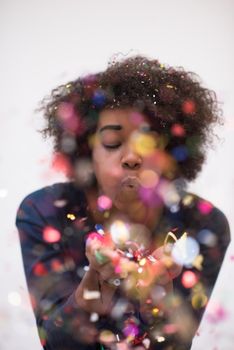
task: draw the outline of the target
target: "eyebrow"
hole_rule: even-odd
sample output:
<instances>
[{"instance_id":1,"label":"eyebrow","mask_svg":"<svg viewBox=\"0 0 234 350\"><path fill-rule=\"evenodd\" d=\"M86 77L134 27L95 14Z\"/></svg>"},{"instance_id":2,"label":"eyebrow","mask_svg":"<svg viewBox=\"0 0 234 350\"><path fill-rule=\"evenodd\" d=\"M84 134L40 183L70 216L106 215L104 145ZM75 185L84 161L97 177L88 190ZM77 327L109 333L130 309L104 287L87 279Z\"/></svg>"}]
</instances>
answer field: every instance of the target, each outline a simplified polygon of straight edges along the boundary
<instances>
[{"instance_id":1,"label":"eyebrow","mask_svg":"<svg viewBox=\"0 0 234 350\"><path fill-rule=\"evenodd\" d=\"M116 124L111 125L110 123L110 125L106 125L104 126L99 129L99 133L103 132L105 130L116 130L118 131L123 129L124 128L120 125Z\"/></svg>"}]
</instances>

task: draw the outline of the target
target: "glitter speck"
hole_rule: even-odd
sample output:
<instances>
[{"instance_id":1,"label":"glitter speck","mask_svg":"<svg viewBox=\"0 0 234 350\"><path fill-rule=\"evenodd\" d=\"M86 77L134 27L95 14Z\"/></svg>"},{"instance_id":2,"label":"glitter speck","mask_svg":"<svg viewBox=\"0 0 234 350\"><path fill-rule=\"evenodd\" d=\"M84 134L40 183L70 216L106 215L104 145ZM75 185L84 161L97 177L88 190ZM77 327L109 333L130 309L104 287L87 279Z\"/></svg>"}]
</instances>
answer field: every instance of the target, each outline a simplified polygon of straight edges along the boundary
<instances>
[{"instance_id":1,"label":"glitter speck","mask_svg":"<svg viewBox=\"0 0 234 350\"><path fill-rule=\"evenodd\" d=\"M73 221L76 219L75 215L70 213L68 215L67 213L67 218Z\"/></svg>"},{"instance_id":2,"label":"glitter speck","mask_svg":"<svg viewBox=\"0 0 234 350\"><path fill-rule=\"evenodd\" d=\"M96 313L92 313L90 316L90 321L93 322L94 322L98 321L99 317L100 316Z\"/></svg>"},{"instance_id":3,"label":"glitter speck","mask_svg":"<svg viewBox=\"0 0 234 350\"><path fill-rule=\"evenodd\" d=\"M165 337L161 336L157 336L156 338L157 342L159 342L160 343L165 341Z\"/></svg>"}]
</instances>

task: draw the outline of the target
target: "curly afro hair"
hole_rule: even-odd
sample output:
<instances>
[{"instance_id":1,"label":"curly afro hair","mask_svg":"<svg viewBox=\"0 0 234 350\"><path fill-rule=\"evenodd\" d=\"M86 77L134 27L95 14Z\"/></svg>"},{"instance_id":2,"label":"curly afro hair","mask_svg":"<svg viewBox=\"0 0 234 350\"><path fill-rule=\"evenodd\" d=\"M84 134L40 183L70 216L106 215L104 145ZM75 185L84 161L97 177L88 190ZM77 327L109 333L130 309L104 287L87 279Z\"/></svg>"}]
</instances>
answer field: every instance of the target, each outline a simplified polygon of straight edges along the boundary
<instances>
[{"instance_id":1,"label":"curly afro hair","mask_svg":"<svg viewBox=\"0 0 234 350\"><path fill-rule=\"evenodd\" d=\"M192 72L187 72L181 67L175 68L161 64L158 60L153 60L141 56L137 56L118 61L111 61L105 71L79 78L53 90L50 96L43 99L39 110L43 112L46 123L45 127L39 131L44 137L53 136L54 151L59 153L68 158L72 166L79 157L91 157L91 149L89 145L89 136L95 132L99 112L106 109L131 107L148 116L154 128L158 133L166 136L168 141L166 149L177 161L180 171L180 176L187 180L195 179L205 160L205 151L208 145L211 145L214 135L212 131L213 125L221 122L221 111L218 107L216 94L212 91L202 87L198 76Z\"/></svg>"}]
</instances>

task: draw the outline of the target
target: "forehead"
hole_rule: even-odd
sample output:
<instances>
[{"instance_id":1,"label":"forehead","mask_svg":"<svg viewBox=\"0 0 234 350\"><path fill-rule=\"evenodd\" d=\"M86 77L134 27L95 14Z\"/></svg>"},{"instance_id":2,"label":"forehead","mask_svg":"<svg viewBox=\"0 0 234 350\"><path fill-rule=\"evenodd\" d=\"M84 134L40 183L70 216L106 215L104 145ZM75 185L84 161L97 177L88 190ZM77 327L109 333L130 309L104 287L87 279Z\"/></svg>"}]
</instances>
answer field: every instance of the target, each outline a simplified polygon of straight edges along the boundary
<instances>
[{"instance_id":1,"label":"forehead","mask_svg":"<svg viewBox=\"0 0 234 350\"><path fill-rule=\"evenodd\" d=\"M100 112L99 117L98 124L98 128L100 128L106 125L110 124L114 124L123 126L125 128L138 128L143 124L149 124L149 120L147 116L132 108L123 108L119 109L107 109Z\"/></svg>"}]
</instances>

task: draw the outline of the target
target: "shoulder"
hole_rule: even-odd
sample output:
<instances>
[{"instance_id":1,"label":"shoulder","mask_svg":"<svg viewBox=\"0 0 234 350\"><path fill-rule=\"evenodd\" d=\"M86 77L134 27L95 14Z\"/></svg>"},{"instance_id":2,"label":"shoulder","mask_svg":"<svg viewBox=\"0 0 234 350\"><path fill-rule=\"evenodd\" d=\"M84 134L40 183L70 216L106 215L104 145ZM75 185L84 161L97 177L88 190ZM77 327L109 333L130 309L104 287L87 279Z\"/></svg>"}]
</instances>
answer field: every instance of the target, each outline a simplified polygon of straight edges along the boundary
<instances>
[{"instance_id":1,"label":"shoulder","mask_svg":"<svg viewBox=\"0 0 234 350\"><path fill-rule=\"evenodd\" d=\"M181 208L185 222L186 220L186 226L196 230L197 233L202 230L208 230L214 234L219 237L223 244L228 244L230 240L230 230L228 221L226 215L222 211L209 201L193 193L185 192L181 200Z\"/></svg>"},{"instance_id":2,"label":"shoulder","mask_svg":"<svg viewBox=\"0 0 234 350\"><path fill-rule=\"evenodd\" d=\"M85 201L85 195L82 190L77 188L73 182L62 182L60 183L56 183L52 185L44 187L33 192L25 196L21 202L18 209L17 213L17 217L23 218L21 217L27 214L27 216L36 211L45 217L55 216L57 212L61 211L66 208L80 204L83 204Z\"/></svg>"}]
</instances>

